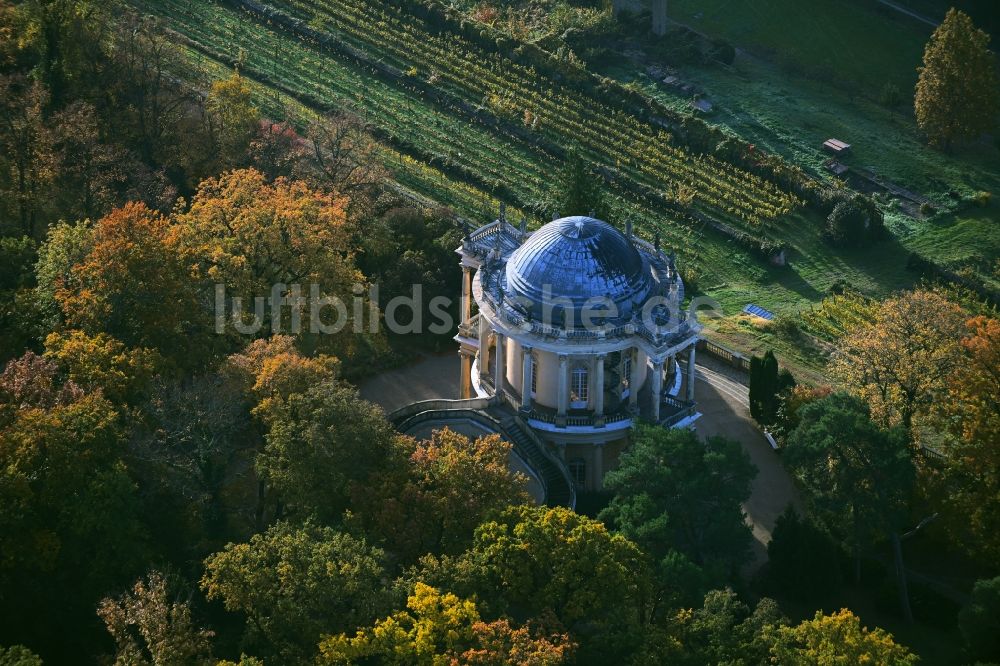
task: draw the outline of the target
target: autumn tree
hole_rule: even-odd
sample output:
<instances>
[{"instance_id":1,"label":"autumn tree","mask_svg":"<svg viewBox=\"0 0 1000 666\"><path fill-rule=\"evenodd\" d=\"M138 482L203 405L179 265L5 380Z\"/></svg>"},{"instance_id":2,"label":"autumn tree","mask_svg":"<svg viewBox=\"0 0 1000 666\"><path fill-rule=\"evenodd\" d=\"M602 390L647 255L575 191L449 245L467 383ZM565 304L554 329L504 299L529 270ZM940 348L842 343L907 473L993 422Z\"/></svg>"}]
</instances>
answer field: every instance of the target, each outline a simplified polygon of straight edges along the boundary
<instances>
[{"instance_id":1,"label":"autumn tree","mask_svg":"<svg viewBox=\"0 0 1000 666\"><path fill-rule=\"evenodd\" d=\"M178 255L168 242L169 220L140 203L129 203L101 218L95 226L90 249L83 261L73 266L70 279L56 289L56 297L69 324L89 334L107 333L128 346L151 348L180 364L190 366L204 358L205 348L211 351L212 331L205 304L199 301Z\"/></svg>"},{"instance_id":2,"label":"autumn tree","mask_svg":"<svg viewBox=\"0 0 1000 666\"><path fill-rule=\"evenodd\" d=\"M207 559L201 585L209 600L222 600L227 610L242 612L248 618L246 642L269 662L273 658L276 663L295 664L312 662L322 635L351 631L374 620L384 604L378 593L383 575L383 553L360 539L309 523L299 527L283 521L252 537L248 543L232 544Z\"/></svg>"},{"instance_id":3,"label":"autumn tree","mask_svg":"<svg viewBox=\"0 0 1000 666\"><path fill-rule=\"evenodd\" d=\"M629 449L622 454L619 467L605 475L605 487L615 493L610 503L600 516L623 534L637 543L657 562L664 560L673 550L679 552L698 566L710 570L716 582L723 581L746 561L752 536L741 505L750 495L750 485L757 471L738 442L720 437L712 437L703 442L692 430L639 426Z\"/></svg>"},{"instance_id":4,"label":"autumn tree","mask_svg":"<svg viewBox=\"0 0 1000 666\"><path fill-rule=\"evenodd\" d=\"M418 556L428 553L458 555L471 545L474 531L488 516L509 506L530 501L524 489L526 478L510 470L511 445L495 434L472 439L449 429L435 430L427 441L402 440L398 444L410 452L409 461L404 474L393 477L382 476L383 481L359 510L357 521L365 524L369 531L381 535L384 544L405 562L415 561Z\"/></svg>"},{"instance_id":5,"label":"autumn tree","mask_svg":"<svg viewBox=\"0 0 1000 666\"><path fill-rule=\"evenodd\" d=\"M194 279L200 283L207 296L215 300L216 285L224 285L227 308L235 309L237 296L242 311L257 298L268 298L274 289L285 302L259 314L257 336L289 331L298 335L308 349L333 349L343 358L350 357L354 345L369 344L377 336L348 335L355 329L332 307L308 309L314 285L320 296L336 295L345 303L353 303L353 286L365 281L354 265L350 230L345 212L346 200L313 190L303 182L281 179L269 184L260 172L250 169L230 172L202 182L188 210L176 216L171 240ZM343 335L321 333L321 326L342 326Z\"/></svg>"},{"instance_id":6,"label":"autumn tree","mask_svg":"<svg viewBox=\"0 0 1000 666\"><path fill-rule=\"evenodd\" d=\"M308 153L305 140L296 131L294 126L288 122L263 121L248 148L250 165L262 173L269 182L281 177L292 178L303 174L302 164Z\"/></svg>"},{"instance_id":7,"label":"autumn tree","mask_svg":"<svg viewBox=\"0 0 1000 666\"><path fill-rule=\"evenodd\" d=\"M259 436L253 438L253 445L258 455L259 470L255 520L260 530L264 525L266 507L286 509L280 496L281 481L274 487L268 472L259 472L272 462L281 463L283 454L272 448L269 454L277 454L279 459L264 461L258 443L263 444L263 437L273 422L281 423L287 415L288 401L293 395L301 396L314 386L334 382L339 373L340 363L335 357L322 355L307 357L298 350L295 338L284 335L276 335L269 338L256 340L239 353L230 355L223 364L220 378L228 385L234 386L242 395L255 419L253 425ZM279 495L271 498L272 491Z\"/></svg>"},{"instance_id":8,"label":"autumn tree","mask_svg":"<svg viewBox=\"0 0 1000 666\"><path fill-rule=\"evenodd\" d=\"M247 396L254 404L253 413L265 420L270 409L277 406L294 394L303 394L312 386L339 378L340 361L334 357L320 354L314 357L307 357L297 349L295 337L285 335L276 335L269 338L256 340L249 344L243 351L229 356L223 366L223 372L238 382Z\"/></svg>"},{"instance_id":9,"label":"autumn tree","mask_svg":"<svg viewBox=\"0 0 1000 666\"><path fill-rule=\"evenodd\" d=\"M58 366L50 360L29 351L19 358L9 361L0 375L0 426L6 426L15 418L19 410L29 408L49 409L58 405L68 405L83 396L82 389L70 381L65 381L61 378Z\"/></svg>"},{"instance_id":10,"label":"autumn tree","mask_svg":"<svg viewBox=\"0 0 1000 666\"><path fill-rule=\"evenodd\" d=\"M943 391L947 379L961 358L959 342L965 335L965 317L961 308L936 291L916 290L884 301L871 324L858 327L842 339L839 351L832 362L830 370L846 387L855 392L869 405L876 421L884 426L901 425L908 434L913 433L913 419L927 410L936 395Z\"/></svg>"},{"instance_id":11,"label":"autumn tree","mask_svg":"<svg viewBox=\"0 0 1000 666\"><path fill-rule=\"evenodd\" d=\"M919 659L905 647L895 642L890 634L879 628L871 630L861 626L859 618L845 608L827 616L818 610L813 620L806 620L796 626L778 627L771 652L773 658L778 663L791 666L806 666L837 663L868 664L875 666L914 666Z\"/></svg>"},{"instance_id":12,"label":"autumn tree","mask_svg":"<svg viewBox=\"0 0 1000 666\"><path fill-rule=\"evenodd\" d=\"M79 330L71 330L64 333L51 333L45 340L46 351L45 356L57 363L68 378L86 391L100 390L112 403L135 405L147 396L154 376L161 361L157 353L145 348L128 349L119 341L103 332L91 337Z\"/></svg>"},{"instance_id":13,"label":"autumn tree","mask_svg":"<svg viewBox=\"0 0 1000 666\"><path fill-rule=\"evenodd\" d=\"M251 89L238 71L227 78L213 82L207 97L206 108L212 121L213 134L223 167L242 166L246 161L249 147L260 123L260 114L253 102Z\"/></svg>"},{"instance_id":14,"label":"autumn tree","mask_svg":"<svg viewBox=\"0 0 1000 666\"><path fill-rule=\"evenodd\" d=\"M902 614L911 620L906 578L900 544L902 527L907 516L907 504L915 479L915 471L905 436L898 430L885 432L872 422L867 405L855 397L837 392L802 409L800 425L789 435L785 453L788 465L803 486L811 513L826 524L831 531L853 546L856 564L855 579L860 576L860 548L873 536L887 538L892 542Z\"/></svg>"},{"instance_id":15,"label":"autumn tree","mask_svg":"<svg viewBox=\"0 0 1000 666\"><path fill-rule=\"evenodd\" d=\"M988 48L989 34L975 27L967 14L953 7L947 13L943 21L935 30L925 48L922 66L918 68L919 75L914 102L917 123L933 144L948 148L956 140L973 139L995 127L1000 107L1000 81L997 76L996 56Z\"/></svg>"},{"instance_id":16,"label":"autumn tree","mask_svg":"<svg viewBox=\"0 0 1000 666\"><path fill-rule=\"evenodd\" d=\"M966 322L969 333L961 342L964 354L947 383L947 393L935 402L938 419L936 423L950 435L945 447L946 461L945 480L948 521L957 543L988 561L995 561L1000 555L1000 512L997 508L997 499L1000 495L1000 346L1000 320L979 316Z\"/></svg>"},{"instance_id":17,"label":"autumn tree","mask_svg":"<svg viewBox=\"0 0 1000 666\"><path fill-rule=\"evenodd\" d=\"M98 613L116 644L114 666L208 666L214 663L209 657L212 632L196 627L191 616L190 602L180 599L171 589L166 576L154 570L146 578L137 580L132 589L117 599L105 598L98 607Z\"/></svg>"},{"instance_id":18,"label":"autumn tree","mask_svg":"<svg viewBox=\"0 0 1000 666\"><path fill-rule=\"evenodd\" d=\"M397 612L368 628L360 629L354 637L343 634L325 637L320 646L318 664L325 665L361 663L376 660L380 663L404 666L431 666L444 663L460 663L475 666L514 664L529 666L554 666L568 662L573 653L574 645L567 635L558 633L545 634L540 628L514 627L506 618L487 623L481 619L475 602L418 582L407 600L407 610Z\"/></svg>"}]
</instances>

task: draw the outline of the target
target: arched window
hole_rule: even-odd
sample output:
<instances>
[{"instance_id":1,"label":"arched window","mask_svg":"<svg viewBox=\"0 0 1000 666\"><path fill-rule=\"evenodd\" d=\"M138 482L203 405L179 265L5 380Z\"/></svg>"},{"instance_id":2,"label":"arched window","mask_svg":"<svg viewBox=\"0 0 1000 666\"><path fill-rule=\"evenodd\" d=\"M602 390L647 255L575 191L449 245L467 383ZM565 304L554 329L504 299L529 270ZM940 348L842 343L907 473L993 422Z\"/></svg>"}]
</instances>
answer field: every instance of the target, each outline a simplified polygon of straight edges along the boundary
<instances>
[{"instance_id":1,"label":"arched window","mask_svg":"<svg viewBox=\"0 0 1000 666\"><path fill-rule=\"evenodd\" d=\"M586 367L578 366L572 370L571 397L571 406L575 408L586 408L589 397L589 373Z\"/></svg>"},{"instance_id":2,"label":"arched window","mask_svg":"<svg viewBox=\"0 0 1000 666\"><path fill-rule=\"evenodd\" d=\"M568 463L568 468L573 482L577 489L581 489L584 488L586 481L586 464L583 458L573 458Z\"/></svg>"},{"instance_id":3,"label":"arched window","mask_svg":"<svg viewBox=\"0 0 1000 666\"><path fill-rule=\"evenodd\" d=\"M530 357L530 390L533 398L537 392L538 372L538 356L533 353Z\"/></svg>"}]
</instances>

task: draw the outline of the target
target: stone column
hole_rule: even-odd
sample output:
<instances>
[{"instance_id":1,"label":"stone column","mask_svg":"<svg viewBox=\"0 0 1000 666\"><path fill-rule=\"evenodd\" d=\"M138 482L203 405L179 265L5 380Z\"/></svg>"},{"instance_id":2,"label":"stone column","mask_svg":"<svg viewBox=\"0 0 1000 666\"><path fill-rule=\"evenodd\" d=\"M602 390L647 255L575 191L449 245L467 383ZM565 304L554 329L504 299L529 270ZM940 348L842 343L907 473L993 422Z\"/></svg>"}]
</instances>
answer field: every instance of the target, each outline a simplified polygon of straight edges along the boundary
<instances>
[{"instance_id":1,"label":"stone column","mask_svg":"<svg viewBox=\"0 0 1000 666\"><path fill-rule=\"evenodd\" d=\"M489 354L488 350L490 327L489 329L488 321L484 315L480 312L479 321L479 350L478 354L479 360L479 373L481 378L488 376L488 358Z\"/></svg>"},{"instance_id":2,"label":"stone column","mask_svg":"<svg viewBox=\"0 0 1000 666\"><path fill-rule=\"evenodd\" d=\"M498 332L496 333L495 368L495 376L494 381L495 395L499 397L503 388L504 384L506 366L505 355L506 337Z\"/></svg>"},{"instance_id":3,"label":"stone column","mask_svg":"<svg viewBox=\"0 0 1000 666\"><path fill-rule=\"evenodd\" d=\"M569 398L568 355L564 354L558 354L559 369L557 407L557 415L562 418L564 422L568 408Z\"/></svg>"},{"instance_id":4,"label":"stone column","mask_svg":"<svg viewBox=\"0 0 1000 666\"><path fill-rule=\"evenodd\" d=\"M593 446L593 462L592 485L592 489L596 491L602 490L603 486L603 444L598 444Z\"/></svg>"},{"instance_id":5,"label":"stone column","mask_svg":"<svg viewBox=\"0 0 1000 666\"><path fill-rule=\"evenodd\" d=\"M471 380L472 354L464 350L460 352L461 360L460 398L464 399L470 399L472 390Z\"/></svg>"},{"instance_id":6,"label":"stone column","mask_svg":"<svg viewBox=\"0 0 1000 666\"><path fill-rule=\"evenodd\" d=\"M655 422L658 422L660 418L660 408L662 400L664 361L661 359L654 362L654 366L651 391L652 407L651 419Z\"/></svg>"},{"instance_id":7,"label":"stone column","mask_svg":"<svg viewBox=\"0 0 1000 666\"><path fill-rule=\"evenodd\" d=\"M531 378L533 370L533 360L531 355L532 347L522 345L522 390L521 409L530 412L532 407L531 384Z\"/></svg>"},{"instance_id":8,"label":"stone column","mask_svg":"<svg viewBox=\"0 0 1000 666\"><path fill-rule=\"evenodd\" d=\"M605 424L604 413L604 386L605 364L606 355L600 354L596 357L595 378L595 387L594 385L595 395L594 409L595 417L595 425L602 426Z\"/></svg>"},{"instance_id":9,"label":"stone column","mask_svg":"<svg viewBox=\"0 0 1000 666\"><path fill-rule=\"evenodd\" d=\"M468 266L462 266L463 273L462 288L461 319L463 324L468 323L471 318L472 293L471 286L472 269Z\"/></svg>"},{"instance_id":10,"label":"stone column","mask_svg":"<svg viewBox=\"0 0 1000 666\"><path fill-rule=\"evenodd\" d=\"M687 401L694 401L695 389L695 371L696 367L695 363L696 349L696 345L692 344L689 349L688 361L687 394Z\"/></svg>"},{"instance_id":11,"label":"stone column","mask_svg":"<svg viewBox=\"0 0 1000 666\"><path fill-rule=\"evenodd\" d=\"M629 386L629 407L633 412L637 410L638 406L639 378L640 377L639 370L638 354L636 348L632 348L628 351L631 355Z\"/></svg>"}]
</instances>

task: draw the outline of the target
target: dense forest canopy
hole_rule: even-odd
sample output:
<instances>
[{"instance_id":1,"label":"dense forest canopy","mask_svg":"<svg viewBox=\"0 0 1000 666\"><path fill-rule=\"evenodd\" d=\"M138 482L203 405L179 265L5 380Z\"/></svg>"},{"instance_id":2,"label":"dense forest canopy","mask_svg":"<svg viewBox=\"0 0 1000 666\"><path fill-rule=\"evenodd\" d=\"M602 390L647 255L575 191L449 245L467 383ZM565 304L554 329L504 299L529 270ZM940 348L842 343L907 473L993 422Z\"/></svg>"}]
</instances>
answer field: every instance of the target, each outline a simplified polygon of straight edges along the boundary
<instances>
[{"instance_id":1,"label":"dense forest canopy","mask_svg":"<svg viewBox=\"0 0 1000 666\"><path fill-rule=\"evenodd\" d=\"M481 50L510 68L510 90L528 96L531 75L546 76L557 100L586 100L615 121L604 128L632 151L613 160L588 116L555 118L543 88L528 109L517 98L485 94L456 67L398 74L408 95L449 108L435 119L432 156L402 127L392 135L378 117L341 104L305 105L302 90L262 96L258 55L236 45L225 68L202 67L212 51L180 25L227 3L169 3L178 24L125 3L90 0L0 0L0 664L292 664L917 663L914 650L846 606L841 591L877 588L878 613L905 630L941 624L963 639L947 659L996 660L1000 546L1000 328L985 261L962 273L933 265L938 281L874 296L838 287L807 309L769 324L765 334L816 352L823 381L799 383L771 351L750 363L750 413L775 436L804 501L780 519L765 553L758 553L744 506L760 479L741 441L652 426L638 427L591 514L535 505L508 463L512 445L494 434L473 439L445 429L422 441L396 432L379 407L358 397L358 381L425 352L451 350L453 331L404 335L378 327L381 307L421 284L424 302L461 291L456 256L471 201L487 190L536 223L554 210L641 219L659 246L661 228L711 276L711 263L731 260L766 283L799 284L780 275L787 225L807 224L832 261L850 264L868 247L896 243L879 199L813 179L804 169L688 114L646 136L662 109L637 86L614 85L586 68L634 23L599 3L469 3L370 2L371 7L420 4L427 49L453 39L470 68ZM974 51L983 81L996 81L985 34L954 12L928 47L915 118L929 129L943 126L929 81L950 39ZM479 166L498 177L532 175L503 187L469 171L468 159L438 136L461 128L506 142ZM329 334L308 325L325 317L319 306L291 307L293 284L356 304L362 320ZM910 585L902 547L929 533L920 557L964 568L961 614L952 587L931 574ZM987 95L970 121L942 130L940 144L975 140L996 124L995 100ZM333 27L319 13L294 23L303 50ZM344 45L378 82L387 77L356 39ZM277 290L280 304L255 318L250 303ZM257 13L231 36L252 41L262 27ZM713 286L697 269L685 268L690 292ZM712 67L734 47L700 44ZM582 59L572 51L591 36L604 40ZM386 21L377 28L413 40L415 32ZM421 193L427 182L442 188L436 200Z\"/></svg>"}]
</instances>

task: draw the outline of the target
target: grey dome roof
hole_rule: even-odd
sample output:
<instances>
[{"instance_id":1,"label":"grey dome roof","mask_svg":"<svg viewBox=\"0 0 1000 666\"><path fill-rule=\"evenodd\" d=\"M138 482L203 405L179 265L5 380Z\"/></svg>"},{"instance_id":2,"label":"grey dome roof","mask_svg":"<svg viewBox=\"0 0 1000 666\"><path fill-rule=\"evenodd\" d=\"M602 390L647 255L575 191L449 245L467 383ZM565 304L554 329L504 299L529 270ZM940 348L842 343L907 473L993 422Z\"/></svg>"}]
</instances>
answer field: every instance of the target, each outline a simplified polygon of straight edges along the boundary
<instances>
[{"instance_id":1,"label":"grey dome roof","mask_svg":"<svg viewBox=\"0 0 1000 666\"><path fill-rule=\"evenodd\" d=\"M534 318L542 318L546 299L556 306L552 312L556 315L568 298L577 311L590 299L606 298L615 304L618 318L627 319L642 306L655 285L648 260L624 234L608 223L591 217L575 216L556 220L543 226L511 254L506 264L505 299L516 302ZM581 322L578 316L574 321L577 326Z\"/></svg>"}]
</instances>

